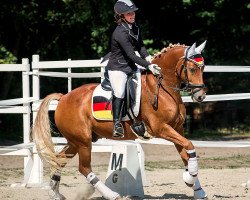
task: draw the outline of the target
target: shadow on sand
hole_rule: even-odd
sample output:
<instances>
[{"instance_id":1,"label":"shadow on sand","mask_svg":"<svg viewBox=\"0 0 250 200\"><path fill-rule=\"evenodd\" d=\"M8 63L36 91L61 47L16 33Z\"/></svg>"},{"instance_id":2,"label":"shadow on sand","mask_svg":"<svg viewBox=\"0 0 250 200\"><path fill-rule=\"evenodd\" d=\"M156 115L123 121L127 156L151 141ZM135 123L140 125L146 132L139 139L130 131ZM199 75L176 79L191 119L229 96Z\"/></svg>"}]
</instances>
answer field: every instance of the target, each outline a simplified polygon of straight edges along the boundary
<instances>
[{"instance_id":1,"label":"shadow on sand","mask_svg":"<svg viewBox=\"0 0 250 200\"><path fill-rule=\"evenodd\" d=\"M145 195L144 198L140 198L134 197L129 198L129 199L134 200L142 200L142 199L146 200L155 199L155 200L157 199L161 200L160 199L164 200L162 199L171 199L186 200L190 200L194 198L189 196L188 196L184 194L166 194L168 193L164 194L164 195L160 197L158 196L156 197L148 195ZM91 198L91 200L102 200L105 198L99 197L95 198Z\"/></svg>"}]
</instances>

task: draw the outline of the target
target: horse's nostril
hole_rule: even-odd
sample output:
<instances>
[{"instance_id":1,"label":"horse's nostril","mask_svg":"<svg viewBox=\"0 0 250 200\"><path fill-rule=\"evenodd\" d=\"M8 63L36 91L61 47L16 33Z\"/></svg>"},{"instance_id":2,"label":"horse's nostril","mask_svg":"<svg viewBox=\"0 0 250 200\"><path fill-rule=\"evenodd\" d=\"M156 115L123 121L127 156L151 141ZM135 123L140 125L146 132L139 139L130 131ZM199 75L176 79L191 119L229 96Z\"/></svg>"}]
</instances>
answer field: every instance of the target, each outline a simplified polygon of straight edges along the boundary
<instances>
[{"instance_id":1,"label":"horse's nostril","mask_svg":"<svg viewBox=\"0 0 250 200\"><path fill-rule=\"evenodd\" d=\"M203 101L204 97L203 96L199 96L198 99L199 101Z\"/></svg>"}]
</instances>

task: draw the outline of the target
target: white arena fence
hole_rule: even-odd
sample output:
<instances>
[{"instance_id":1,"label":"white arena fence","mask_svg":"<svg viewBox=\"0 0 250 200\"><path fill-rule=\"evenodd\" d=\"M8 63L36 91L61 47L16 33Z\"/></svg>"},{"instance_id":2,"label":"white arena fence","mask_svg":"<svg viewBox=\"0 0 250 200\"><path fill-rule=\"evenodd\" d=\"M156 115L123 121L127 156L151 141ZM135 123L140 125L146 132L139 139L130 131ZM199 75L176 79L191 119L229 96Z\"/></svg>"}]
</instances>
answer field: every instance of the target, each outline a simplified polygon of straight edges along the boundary
<instances>
[{"instance_id":1,"label":"white arena fence","mask_svg":"<svg viewBox=\"0 0 250 200\"><path fill-rule=\"evenodd\" d=\"M0 72L22 72L22 84L23 96L20 98L4 100L0 101L0 113L11 114L23 114L23 143L21 144L0 148L0 155L17 155L24 156L24 176L21 186L27 186L40 185L43 181L43 165L30 138L31 120L31 113L34 120L41 102L40 97L40 77L44 76L66 78L68 79L68 92L72 90L72 78L103 78L104 69L106 62L101 64L99 59L95 60L73 60L69 59L65 61L39 61L39 55L32 55L31 71L29 61L27 58L22 59L22 64L0 64ZM143 173L144 169L144 153L139 143L155 144L170 145L173 143L159 139L153 139L147 142L138 140L134 141L115 141L104 139L102 139L93 144L92 152L112 152L112 145L123 144L136 144L140 157L140 164ZM213 141L209 142L201 141L192 141L196 147L250 147L250 142L227 142ZM205 101L214 101L237 100L250 99L250 93L237 93L234 94L207 95ZM205 72L250 72L250 66L206 66ZM72 68L86 68L95 67L101 68L99 72L81 73L72 73ZM58 148L66 144L66 140L63 138L53 138L53 140L58 146ZM60 69L67 69L67 72L57 72L45 71L51 69ZM56 101L52 101L49 110L55 110L57 103ZM191 97L183 97L183 102L192 102ZM30 94L30 81L32 75L32 97Z\"/></svg>"}]
</instances>

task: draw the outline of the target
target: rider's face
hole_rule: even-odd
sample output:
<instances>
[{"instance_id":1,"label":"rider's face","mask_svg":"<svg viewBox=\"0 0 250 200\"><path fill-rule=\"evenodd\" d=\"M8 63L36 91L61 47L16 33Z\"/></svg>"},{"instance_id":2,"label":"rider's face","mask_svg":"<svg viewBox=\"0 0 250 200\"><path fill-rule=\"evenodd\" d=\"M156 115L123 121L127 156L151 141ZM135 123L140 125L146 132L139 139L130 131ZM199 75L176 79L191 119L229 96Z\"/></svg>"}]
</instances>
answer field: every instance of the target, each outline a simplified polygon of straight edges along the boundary
<instances>
[{"instance_id":1,"label":"rider's face","mask_svg":"<svg viewBox=\"0 0 250 200\"><path fill-rule=\"evenodd\" d=\"M125 14L124 13L124 17L127 22L131 24L135 22L135 12L130 12Z\"/></svg>"}]
</instances>

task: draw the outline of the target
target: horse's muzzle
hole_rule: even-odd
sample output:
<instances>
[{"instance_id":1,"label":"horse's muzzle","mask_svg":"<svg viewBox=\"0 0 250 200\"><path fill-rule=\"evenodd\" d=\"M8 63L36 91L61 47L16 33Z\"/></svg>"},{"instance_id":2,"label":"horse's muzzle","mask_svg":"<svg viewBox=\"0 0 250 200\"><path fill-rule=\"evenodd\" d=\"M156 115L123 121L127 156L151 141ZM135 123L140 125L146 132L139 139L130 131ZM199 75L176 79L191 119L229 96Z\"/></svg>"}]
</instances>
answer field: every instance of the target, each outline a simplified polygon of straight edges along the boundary
<instances>
[{"instance_id":1,"label":"horse's muzzle","mask_svg":"<svg viewBox=\"0 0 250 200\"><path fill-rule=\"evenodd\" d=\"M194 103L195 102L201 103L206 97L206 95L205 88L196 88L192 90L192 94L191 97Z\"/></svg>"}]
</instances>

